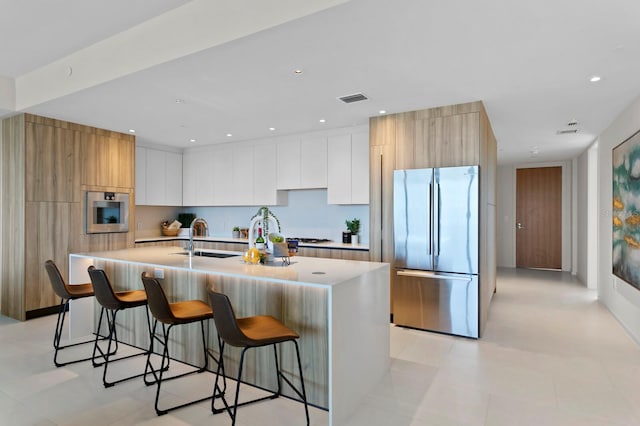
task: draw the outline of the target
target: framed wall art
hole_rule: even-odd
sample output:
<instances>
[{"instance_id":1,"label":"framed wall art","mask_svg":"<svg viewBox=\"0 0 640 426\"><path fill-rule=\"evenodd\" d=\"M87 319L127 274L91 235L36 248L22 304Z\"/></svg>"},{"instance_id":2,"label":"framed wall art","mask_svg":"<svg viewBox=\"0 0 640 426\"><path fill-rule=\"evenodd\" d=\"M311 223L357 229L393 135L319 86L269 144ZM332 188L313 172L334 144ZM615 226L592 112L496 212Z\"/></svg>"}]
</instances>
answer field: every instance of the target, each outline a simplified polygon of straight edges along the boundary
<instances>
[{"instance_id":1,"label":"framed wall art","mask_svg":"<svg viewBox=\"0 0 640 426\"><path fill-rule=\"evenodd\" d=\"M640 130L614 148L612 154L612 174L613 186L612 215L612 270L613 274L640 290Z\"/></svg>"}]
</instances>

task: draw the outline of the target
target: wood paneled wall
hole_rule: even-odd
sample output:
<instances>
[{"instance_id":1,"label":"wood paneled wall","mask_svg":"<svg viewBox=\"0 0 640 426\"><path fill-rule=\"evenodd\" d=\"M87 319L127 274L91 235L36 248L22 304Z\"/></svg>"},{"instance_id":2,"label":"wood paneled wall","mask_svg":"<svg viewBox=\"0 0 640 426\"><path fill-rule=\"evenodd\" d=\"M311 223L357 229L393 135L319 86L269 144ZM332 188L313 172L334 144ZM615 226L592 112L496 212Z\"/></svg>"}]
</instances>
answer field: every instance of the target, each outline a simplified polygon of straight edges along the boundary
<instances>
[{"instance_id":1,"label":"wood paneled wall","mask_svg":"<svg viewBox=\"0 0 640 426\"><path fill-rule=\"evenodd\" d=\"M134 246L134 232L114 234L86 234L84 220L86 205L84 193L88 190L127 192L131 195L130 223L135 223L134 212L135 140L133 136L29 114L22 114L3 120L2 151L3 200L2 211L2 300L0 307L2 314L24 321L28 312L57 305L59 300L53 291L43 265L46 260L54 259L64 277L68 277L68 255L72 252L115 249Z\"/></svg>"},{"instance_id":2,"label":"wood paneled wall","mask_svg":"<svg viewBox=\"0 0 640 426\"><path fill-rule=\"evenodd\" d=\"M23 143L25 131L24 116L20 115L3 120L2 133L2 240L2 299L0 308L3 314L18 319L24 319L25 294L23 285L13 285L14 282L25 283L25 275L25 180L24 166L25 158L25 148Z\"/></svg>"},{"instance_id":3,"label":"wood paneled wall","mask_svg":"<svg viewBox=\"0 0 640 426\"><path fill-rule=\"evenodd\" d=\"M480 165L480 264L482 292L481 311L481 329L486 321L486 311L495 285L496 253L495 243L496 221L495 215L496 193L497 145L483 102L466 103L370 118L370 260L393 263L394 254L393 237L393 170L472 165ZM390 297L393 303L393 290Z\"/></svg>"}]
</instances>

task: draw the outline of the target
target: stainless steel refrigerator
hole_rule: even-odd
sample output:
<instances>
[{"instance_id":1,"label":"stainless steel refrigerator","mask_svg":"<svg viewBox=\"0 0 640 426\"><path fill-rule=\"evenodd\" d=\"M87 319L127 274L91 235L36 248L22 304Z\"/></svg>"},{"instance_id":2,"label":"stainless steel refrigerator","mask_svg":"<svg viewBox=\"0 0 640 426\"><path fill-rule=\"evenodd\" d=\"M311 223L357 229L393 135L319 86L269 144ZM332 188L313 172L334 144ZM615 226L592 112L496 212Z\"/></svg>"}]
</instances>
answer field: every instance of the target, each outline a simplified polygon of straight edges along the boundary
<instances>
[{"instance_id":1,"label":"stainless steel refrigerator","mask_svg":"<svg viewBox=\"0 0 640 426\"><path fill-rule=\"evenodd\" d=\"M478 273L479 209L479 168L475 166L402 170L394 170L394 221L395 273L393 295L393 322L398 325L475 338L479 338L479 286Z\"/></svg>"}]
</instances>

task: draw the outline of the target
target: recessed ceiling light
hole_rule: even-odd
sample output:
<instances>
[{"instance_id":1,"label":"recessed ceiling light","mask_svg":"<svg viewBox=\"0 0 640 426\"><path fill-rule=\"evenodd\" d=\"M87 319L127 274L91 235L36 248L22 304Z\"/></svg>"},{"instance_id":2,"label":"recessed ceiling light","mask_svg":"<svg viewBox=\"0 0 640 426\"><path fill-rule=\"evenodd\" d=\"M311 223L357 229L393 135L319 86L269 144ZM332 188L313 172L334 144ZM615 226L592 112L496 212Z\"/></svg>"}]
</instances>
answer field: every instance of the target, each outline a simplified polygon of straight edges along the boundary
<instances>
[{"instance_id":1,"label":"recessed ceiling light","mask_svg":"<svg viewBox=\"0 0 640 426\"><path fill-rule=\"evenodd\" d=\"M275 131L277 129L274 127L269 127L270 132L271 131Z\"/></svg>"},{"instance_id":2,"label":"recessed ceiling light","mask_svg":"<svg viewBox=\"0 0 640 426\"><path fill-rule=\"evenodd\" d=\"M193 143L194 142L196 142L196 139L190 139L189 141Z\"/></svg>"},{"instance_id":3,"label":"recessed ceiling light","mask_svg":"<svg viewBox=\"0 0 640 426\"><path fill-rule=\"evenodd\" d=\"M388 111L384 110L381 110L380 109L379 114L384 114Z\"/></svg>"},{"instance_id":4,"label":"recessed ceiling light","mask_svg":"<svg viewBox=\"0 0 640 426\"><path fill-rule=\"evenodd\" d=\"M230 133L227 133L226 135L227 137L231 137L234 136Z\"/></svg>"},{"instance_id":5,"label":"recessed ceiling light","mask_svg":"<svg viewBox=\"0 0 640 426\"><path fill-rule=\"evenodd\" d=\"M135 133L135 129L129 129L129 133Z\"/></svg>"},{"instance_id":6,"label":"recessed ceiling light","mask_svg":"<svg viewBox=\"0 0 640 426\"><path fill-rule=\"evenodd\" d=\"M601 77L596 75L595 75L591 77L590 77L589 81L592 82L597 82L601 80Z\"/></svg>"},{"instance_id":7,"label":"recessed ceiling light","mask_svg":"<svg viewBox=\"0 0 640 426\"><path fill-rule=\"evenodd\" d=\"M299 75L303 73L303 70L301 69L295 69L293 72L294 74Z\"/></svg>"},{"instance_id":8,"label":"recessed ceiling light","mask_svg":"<svg viewBox=\"0 0 640 426\"><path fill-rule=\"evenodd\" d=\"M320 119L319 122L321 123L325 123L326 121L326 119Z\"/></svg>"}]
</instances>

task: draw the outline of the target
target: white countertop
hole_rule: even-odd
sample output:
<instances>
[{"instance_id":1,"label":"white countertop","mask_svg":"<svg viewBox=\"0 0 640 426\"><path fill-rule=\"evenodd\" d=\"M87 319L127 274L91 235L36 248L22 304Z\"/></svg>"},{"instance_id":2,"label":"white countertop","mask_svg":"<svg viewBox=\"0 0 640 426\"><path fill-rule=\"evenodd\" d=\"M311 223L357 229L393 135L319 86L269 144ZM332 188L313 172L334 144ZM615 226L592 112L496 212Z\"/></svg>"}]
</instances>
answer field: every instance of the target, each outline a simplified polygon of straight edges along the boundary
<instances>
[{"instance_id":1,"label":"white countertop","mask_svg":"<svg viewBox=\"0 0 640 426\"><path fill-rule=\"evenodd\" d=\"M83 258L89 258L117 262L148 265L152 268L165 268L240 277L254 278L258 277L270 281L324 287L331 287L359 276L366 273L388 265L384 263L331 259L297 256L291 257L291 264L284 267L279 259L272 264L264 265L258 264L254 265L244 263L240 252L235 252L220 250L204 250L209 252L234 253L241 255L237 257L221 258L214 258L198 256L190 257L180 247L141 247L131 249L71 254L70 257Z\"/></svg>"},{"instance_id":2,"label":"white countertop","mask_svg":"<svg viewBox=\"0 0 640 426\"><path fill-rule=\"evenodd\" d=\"M369 250L369 246L365 244L345 244L341 242L337 242L331 241L332 242L316 243L299 243L299 247L319 248L326 249L361 250L359 251ZM235 243L248 244L248 240L243 238L221 237L210 236L208 237L195 237L194 241L220 242ZM173 240L188 240L188 236L180 236L170 237L162 236L152 237L136 238L134 242L138 243Z\"/></svg>"}]
</instances>

